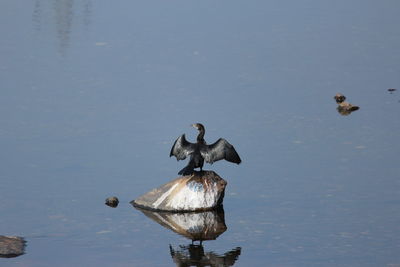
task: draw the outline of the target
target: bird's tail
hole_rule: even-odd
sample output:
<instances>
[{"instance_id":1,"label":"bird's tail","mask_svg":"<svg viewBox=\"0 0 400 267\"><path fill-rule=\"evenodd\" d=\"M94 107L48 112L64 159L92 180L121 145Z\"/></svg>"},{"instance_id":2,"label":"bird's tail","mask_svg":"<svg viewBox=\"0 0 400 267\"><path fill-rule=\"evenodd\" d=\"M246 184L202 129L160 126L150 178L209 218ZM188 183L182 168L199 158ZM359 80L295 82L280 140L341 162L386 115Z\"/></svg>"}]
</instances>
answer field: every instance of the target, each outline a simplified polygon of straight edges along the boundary
<instances>
[{"instance_id":1,"label":"bird's tail","mask_svg":"<svg viewBox=\"0 0 400 267\"><path fill-rule=\"evenodd\" d=\"M184 175L182 176L189 175L193 174L194 170L193 166L187 165L187 166L183 168L183 169L178 172L179 175Z\"/></svg>"}]
</instances>

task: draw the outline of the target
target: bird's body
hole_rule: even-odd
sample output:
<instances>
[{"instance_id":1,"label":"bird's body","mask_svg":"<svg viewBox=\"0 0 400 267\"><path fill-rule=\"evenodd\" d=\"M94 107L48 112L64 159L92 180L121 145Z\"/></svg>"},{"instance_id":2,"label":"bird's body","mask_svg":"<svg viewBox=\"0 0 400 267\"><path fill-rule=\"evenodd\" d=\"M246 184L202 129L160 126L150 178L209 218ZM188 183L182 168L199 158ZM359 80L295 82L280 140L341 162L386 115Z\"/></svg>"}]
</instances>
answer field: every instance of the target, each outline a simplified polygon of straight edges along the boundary
<instances>
[{"instance_id":1,"label":"bird's body","mask_svg":"<svg viewBox=\"0 0 400 267\"><path fill-rule=\"evenodd\" d=\"M172 148L170 153L170 157L175 156L179 160L183 160L187 157L190 156L189 162L187 166L181 170L178 174L185 175L192 174L195 168L200 168L201 172L205 161L211 164L216 161L223 159L235 163L240 164L241 160L234 147L230 144L223 138L218 139L214 144L207 145L204 139L205 130L203 125L199 123L191 125L199 130L199 134L197 137L197 143L191 143L187 141L184 134L179 137L175 142Z\"/></svg>"}]
</instances>

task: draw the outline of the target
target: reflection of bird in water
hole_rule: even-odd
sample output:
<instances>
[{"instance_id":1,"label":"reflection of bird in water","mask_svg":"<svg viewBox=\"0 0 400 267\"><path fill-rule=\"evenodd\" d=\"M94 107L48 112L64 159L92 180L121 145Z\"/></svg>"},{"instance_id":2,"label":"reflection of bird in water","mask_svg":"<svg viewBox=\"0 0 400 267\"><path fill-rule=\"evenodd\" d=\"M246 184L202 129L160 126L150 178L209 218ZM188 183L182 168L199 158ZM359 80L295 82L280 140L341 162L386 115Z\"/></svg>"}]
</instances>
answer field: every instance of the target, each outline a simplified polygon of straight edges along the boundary
<instances>
[{"instance_id":1,"label":"reflection of bird in water","mask_svg":"<svg viewBox=\"0 0 400 267\"><path fill-rule=\"evenodd\" d=\"M170 244L170 253L176 265L180 267L185 266L217 266L226 267L233 266L241 253L241 249L242 248L238 247L227 252L222 255L219 255L212 251L208 252L204 252L204 247L201 245L197 245L179 246L179 249L174 249Z\"/></svg>"},{"instance_id":2,"label":"reflection of bird in water","mask_svg":"<svg viewBox=\"0 0 400 267\"><path fill-rule=\"evenodd\" d=\"M339 93L334 96L334 98L338 105L337 109L340 114L343 115L349 115L350 113L359 109L359 107L351 104L345 101L346 97L343 95Z\"/></svg>"},{"instance_id":3,"label":"reflection of bird in water","mask_svg":"<svg viewBox=\"0 0 400 267\"><path fill-rule=\"evenodd\" d=\"M177 139L174 144L172 148L170 153L170 157L175 156L179 160L184 160L187 156L191 156L188 165L177 173L183 175L188 175L193 173L195 168L200 168L201 172L205 160L206 162L211 164L216 161L223 159L227 160L227 161L239 164L241 163L241 159L232 145L222 138L218 139L214 144L207 145L204 139L205 129L203 125L199 123L191 125L195 128L200 131L197 137L197 143L191 143L187 141L184 134Z\"/></svg>"}]
</instances>

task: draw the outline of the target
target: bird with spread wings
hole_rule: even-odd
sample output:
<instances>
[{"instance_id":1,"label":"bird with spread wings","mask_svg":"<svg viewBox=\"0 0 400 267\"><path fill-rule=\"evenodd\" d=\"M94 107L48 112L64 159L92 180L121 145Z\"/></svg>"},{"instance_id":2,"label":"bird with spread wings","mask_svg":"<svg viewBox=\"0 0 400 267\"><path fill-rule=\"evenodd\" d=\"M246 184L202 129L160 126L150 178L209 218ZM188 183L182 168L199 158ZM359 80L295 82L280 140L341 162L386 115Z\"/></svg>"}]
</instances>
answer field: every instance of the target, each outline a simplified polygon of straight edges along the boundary
<instances>
[{"instance_id":1,"label":"bird with spread wings","mask_svg":"<svg viewBox=\"0 0 400 267\"><path fill-rule=\"evenodd\" d=\"M196 143L192 143L186 140L185 134L181 135L175 142L172 148L170 153L170 157L175 156L179 160L183 160L187 157L191 157L190 158L188 165L181 170L178 174L183 175L189 175L193 173L195 168L200 168L201 172L205 161L208 163L212 164L217 161L224 159L228 161L233 163L240 164L241 160L238 154L235 149L227 140L220 138L214 143L210 145L207 145L204 139L205 129L203 125L199 123L191 125L199 131Z\"/></svg>"}]
</instances>

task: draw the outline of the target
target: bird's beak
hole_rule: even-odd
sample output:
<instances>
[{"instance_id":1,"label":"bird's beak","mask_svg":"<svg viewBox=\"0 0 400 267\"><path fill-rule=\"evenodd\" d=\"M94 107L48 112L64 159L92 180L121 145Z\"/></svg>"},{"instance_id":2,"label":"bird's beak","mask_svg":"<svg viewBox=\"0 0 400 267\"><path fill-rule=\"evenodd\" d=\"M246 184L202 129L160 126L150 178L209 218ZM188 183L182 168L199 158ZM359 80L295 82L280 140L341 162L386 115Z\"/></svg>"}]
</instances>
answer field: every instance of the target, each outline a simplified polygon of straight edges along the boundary
<instances>
[{"instance_id":1,"label":"bird's beak","mask_svg":"<svg viewBox=\"0 0 400 267\"><path fill-rule=\"evenodd\" d=\"M191 124L190 126L196 128L195 124Z\"/></svg>"}]
</instances>

